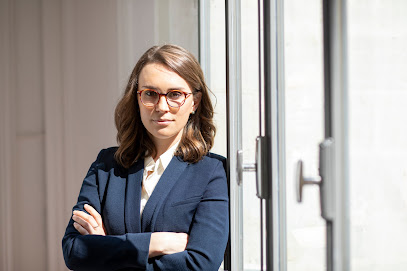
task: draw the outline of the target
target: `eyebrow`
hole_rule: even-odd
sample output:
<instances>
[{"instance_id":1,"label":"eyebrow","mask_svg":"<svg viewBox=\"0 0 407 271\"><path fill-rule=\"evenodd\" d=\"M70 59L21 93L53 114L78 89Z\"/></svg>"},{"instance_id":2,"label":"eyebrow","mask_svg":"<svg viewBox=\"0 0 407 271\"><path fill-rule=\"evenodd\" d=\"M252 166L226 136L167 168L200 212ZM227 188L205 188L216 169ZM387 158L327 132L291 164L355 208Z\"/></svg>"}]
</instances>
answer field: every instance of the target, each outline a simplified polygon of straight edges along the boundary
<instances>
[{"instance_id":1,"label":"eyebrow","mask_svg":"<svg viewBox=\"0 0 407 271\"><path fill-rule=\"evenodd\" d=\"M157 87L152 86L148 85L143 86L140 88L144 89L151 89L156 91L161 90ZM185 88L181 87L171 87L173 88L168 88L167 91L178 90L185 90Z\"/></svg>"}]
</instances>

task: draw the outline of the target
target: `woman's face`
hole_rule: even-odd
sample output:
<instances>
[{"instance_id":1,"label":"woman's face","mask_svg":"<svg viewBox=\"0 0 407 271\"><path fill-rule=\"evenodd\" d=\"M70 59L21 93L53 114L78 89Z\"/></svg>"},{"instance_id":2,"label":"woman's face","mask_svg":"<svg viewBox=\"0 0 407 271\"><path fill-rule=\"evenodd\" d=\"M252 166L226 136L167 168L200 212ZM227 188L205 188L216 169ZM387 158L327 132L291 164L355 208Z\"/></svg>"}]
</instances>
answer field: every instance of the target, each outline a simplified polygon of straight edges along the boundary
<instances>
[{"instance_id":1,"label":"woman's face","mask_svg":"<svg viewBox=\"0 0 407 271\"><path fill-rule=\"evenodd\" d=\"M164 145L169 147L179 140L180 140L185 126L191 113L197 108L199 101L191 95L188 96L182 106L178 108L170 107L167 103L165 96L160 96L158 103L154 106L150 107L145 106L141 101L140 95L137 95L141 119L143 124L156 146ZM141 70L138 81L138 92L147 89L151 89L161 94L165 94L171 90L180 90L186 93L193 93L186 81L177 74L160 64L153 63L147 65Z\"/></svg>"}]
</instances>

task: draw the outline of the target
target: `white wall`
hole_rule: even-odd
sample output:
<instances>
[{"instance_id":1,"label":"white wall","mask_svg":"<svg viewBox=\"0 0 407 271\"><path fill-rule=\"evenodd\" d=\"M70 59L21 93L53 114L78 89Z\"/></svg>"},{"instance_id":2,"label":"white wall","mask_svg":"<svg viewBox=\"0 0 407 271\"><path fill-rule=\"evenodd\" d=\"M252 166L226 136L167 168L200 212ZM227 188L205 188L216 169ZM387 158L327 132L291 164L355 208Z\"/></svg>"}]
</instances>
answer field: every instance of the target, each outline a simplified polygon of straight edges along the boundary
<instances>
[{"instance_id":1,"label":"white wall","mask_svg":"<svg viewBox=\"0 0 407 271\"><path fill-rule=\"evenodd\" d=\"M62 257L61 241L84 176L101 148L116 145L113 112L133 66L144 51L157 42L176 42L197 53L198 36L186 38L185 33L192 34L198 23L196 1L173 2L168 8L167 13L182 4L185 19L190 23L181 26L167 39L156 33L156 22L165 23L164 18L156 18L158 8L163 15L166 11L156 1L64 0L0 0L0 7L0 130L0 270L66 270ZM177 20L171 15L168 19L170 23Z\"/></svg>"},{"instance_id":2,"label":"white wall","mask_svg":"<svg viewBox=\"0 0 407 271\"><path fill-rule=\"evenodd\" d=\"M406 136L407 110L406 106L407 92L407 21L405 17L407 10L407 2L402 0L358 1L354 0L349 2L349 92L350 158L350 198L352 270L370 271L383 270L401 271L407 269L407 260L405 252L407 248L407 145Z\"/></svg>"},{"instance_id":3,"label":"white wall","mask_svg":"<svg viewBox=\"0 0 407 271\"><path fill-rule=\"evenodd\" d=\"M44 109L43 72L41 68L42 51L41 42L41 16L40 1L1 1L2 22L1 27L2 40L1 55L1 114L2 118L1 129L1 191L2 215L1 219L2 249L1 266L2 270L24 270L24 262L30 262L35 266L34 270L44 270L47 264L44 252L46 248L46 219L37 219L37 217L44 218L46 213L45 170L45 132ZM19 165L23 166L24 170Z\"/></svg>"},{"instance_id":4,"label":"white wall","mask_svg":"<svg viewBox=\"0 0 407 271\"><path fill-rule=\"evenodd\" d=\"M383 270L407 270L407 261L405 254L407 247L407 145L406 136L407 110L405 105L407 98L407 19L407 2L403 0L386 1L350 0L347 7L348 16L349 134L349 194L351 243L350 253L352 270L362 271ZM286 0L284 4L285 73L286 185L287 235L287 270L326 270L326 231L325 222L320 215L319 191L317 186L304 188L302 204L296 203L295 172L296 161L302 159L305 165L304 176L317 177L319 164L318 145L324 138L324 124L322 32L322 1ZM258 104L256 98L258 80L257 57L257 1L242 0L242 39L243 139L244 161L254 163L254 139L258 132ZM260 270L259 200L255 196L255 177L253 173L244 173L243 185L244 233L244 270ZM220 1L212 0L211 5L211 76L211 84L219 94L224 93L224 73L217 72L223 65L224 34L220 27L225 18L219 14L225 10Z\"/></svg>"}]
</instances>

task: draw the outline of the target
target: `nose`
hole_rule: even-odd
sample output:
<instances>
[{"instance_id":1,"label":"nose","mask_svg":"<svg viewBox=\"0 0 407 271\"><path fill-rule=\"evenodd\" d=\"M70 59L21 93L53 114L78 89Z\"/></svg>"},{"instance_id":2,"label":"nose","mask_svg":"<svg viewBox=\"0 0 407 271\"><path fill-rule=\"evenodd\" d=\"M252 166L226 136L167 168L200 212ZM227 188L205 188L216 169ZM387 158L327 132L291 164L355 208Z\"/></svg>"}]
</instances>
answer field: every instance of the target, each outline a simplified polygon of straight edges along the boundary
<instances>
[{"instance_id":1,"label":"nose","mask_svg":"<svg viewBox=\"0 0 407 271\"><path fill-rule=\"evenodd\" d=\"M166 100L166 97L164 96L160 96L158 102L155 107L156 109L156 111L167 112L170 110L169 106Z\"/></svg>"}]
</instances>

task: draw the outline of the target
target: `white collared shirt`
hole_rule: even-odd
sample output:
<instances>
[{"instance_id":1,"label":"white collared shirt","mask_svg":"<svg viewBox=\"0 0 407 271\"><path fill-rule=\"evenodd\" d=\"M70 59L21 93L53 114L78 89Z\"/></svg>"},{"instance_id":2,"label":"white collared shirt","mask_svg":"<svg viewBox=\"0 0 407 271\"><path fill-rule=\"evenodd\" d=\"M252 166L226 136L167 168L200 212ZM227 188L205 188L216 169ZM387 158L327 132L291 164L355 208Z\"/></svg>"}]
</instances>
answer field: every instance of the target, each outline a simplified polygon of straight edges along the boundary
<instances>
[{"instance_id":1,"label":"white collared shirt","mask_svg":"<svg viewBox=\"0 0 407 271\"><path fill-rule=\"evenodd\" d=\"M179 144L179 141L175 144L159 157L156 162L151 156L144 158L144 167L142 189L141 193L140 214L140 218L146 204L157 184L160 178L168 165L172 159L177 148Z\"/></svg>"}]
</instances>

